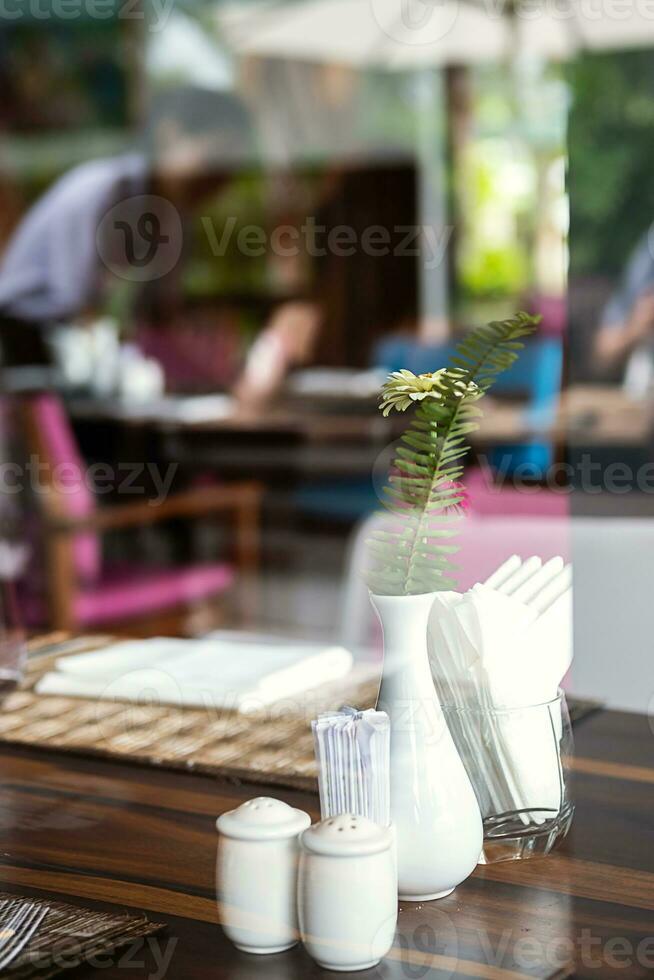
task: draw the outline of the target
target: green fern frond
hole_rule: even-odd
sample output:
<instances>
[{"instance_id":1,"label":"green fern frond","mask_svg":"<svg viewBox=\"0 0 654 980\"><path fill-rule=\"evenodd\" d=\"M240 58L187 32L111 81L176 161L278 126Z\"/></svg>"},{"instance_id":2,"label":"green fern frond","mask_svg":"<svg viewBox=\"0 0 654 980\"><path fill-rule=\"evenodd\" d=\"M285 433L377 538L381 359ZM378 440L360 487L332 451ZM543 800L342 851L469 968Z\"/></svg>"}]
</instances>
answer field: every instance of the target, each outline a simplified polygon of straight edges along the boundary
<instances>
[{"instance_id":1,"label":"green fern frond","mask_svg":"<svg viewBox=\"0 0 654 980\"><path fill-rule=\"evenodd\" d=\"M533 333L540 319L520 311L513 317L503 321L495 321L474 330L459 343L451 360L451 365L467 373L468 379L473 381L485 391L492 386L498 375L513 365L524 345L519 339Z\"/></svg>"},{"instance_id":2,"label":"green fern frond","mask_svg":"<svg viewBox=\"0 0 654 980\"><path fill-rule=\"evenodd\" d=\"M368 544L370 567L367 573L367 584L374 594L411 595L453 588L452 573L455 569L451 557L458 549L450 540L456 533L454 522L464 498L462 461L469 450L467 436L477 429L482 412L477 403L501 373L511 367L523 346L521 339L535 331L539 319L522 312L509 319L490 323L474 330L458 344L449 366L430 375L416 376L405 370L392 374L382 389L381 409L384 415L416 406L414 415L401 439L393 464L394 472L389 478L383 502L386 513L383 527L374 532Z\"/></svg>"}]
</instances>

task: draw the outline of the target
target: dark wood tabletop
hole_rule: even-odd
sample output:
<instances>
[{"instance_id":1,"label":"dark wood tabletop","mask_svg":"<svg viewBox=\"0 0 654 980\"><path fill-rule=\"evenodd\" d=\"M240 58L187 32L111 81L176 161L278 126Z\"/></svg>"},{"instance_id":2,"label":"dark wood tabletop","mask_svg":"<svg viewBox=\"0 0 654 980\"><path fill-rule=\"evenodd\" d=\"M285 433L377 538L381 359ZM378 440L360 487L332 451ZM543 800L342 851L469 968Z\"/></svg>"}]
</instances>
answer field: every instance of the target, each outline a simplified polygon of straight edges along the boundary
<instances>
[{"instance_id":1,"label":"dark wood tabletop","mask_svg":"<svg viewBox=\"0 0 654 980\"><path fill-rule=\"evenodd\" d=\"M375 399L347 400L340 396L321 403L320 411L316 409L317 398L294 401L282 398L273 404L260 407L234 407L233 411L202 420L189 419L181 412L176 419L174 411L160 418L150 410L128 409L117 399L75 399L67 405L75 420L101 420L118 422L126 426L139 427L145 425L183 433L244 434L267 436L274 433L300 437L310 445L387 442L405 428L402 417L381 418ZM575 445L645 445L652 434L654 409L651 398L633 398L618 385L574 385L562 392L551 413L530 411L527 402L498 399L491 396L486 397L479 430L470 436L475 445L542 437ZM173 407L176 399L172 396L169 401Z\"/></svg>"},{"instance_id":2,"label":"dark wood tabletop","mask_svg":"<svg viewBox=\"0 0 654 980\"><path fill-rule=\"evenodd\" d=\"M65 975L88 980L130 980L140 978L243 980L309 980L324 975L301 948L264 958L238 953L222 935L214 892L215 816L262 792L261 787L228 784L211 778L70 756L48 751L5 747L0 752L0 831L1 889L87 906L138 909L167 924L167 931L92 967L83 965ZM575 790L577 809L571 833L559 851L549 857L481 867L449 897L430 904L401 903L397 940L388 958L364 975L379 980L418 980L453 976L505 980L533 977L647 977L654 971L654 733L647 717L603 711L584 719L576 728ZM276 790L270 792L317 815L317 798L311 794Z\"/></svg>"}]
</instances>

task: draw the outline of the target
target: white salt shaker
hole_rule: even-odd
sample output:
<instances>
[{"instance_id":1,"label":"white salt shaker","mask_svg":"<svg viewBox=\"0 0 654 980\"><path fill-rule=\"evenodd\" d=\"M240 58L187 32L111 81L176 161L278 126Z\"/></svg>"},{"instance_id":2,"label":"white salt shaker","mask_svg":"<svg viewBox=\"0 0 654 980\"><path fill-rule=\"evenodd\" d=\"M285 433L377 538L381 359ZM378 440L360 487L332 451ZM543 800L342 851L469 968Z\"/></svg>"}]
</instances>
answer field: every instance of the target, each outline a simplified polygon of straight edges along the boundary
<instances>
[{"instance_id":1,"label":"white salt shaker","mask_svg":"<svg viewBox=\"0 0 654 980\"><path fill-rule=\"evenodd\" d=\"M221 907L221 921L226 935L239 949L251 953L263 954L279 952L295 945L299 939L296 900L299 847L298 835L311 824L309 815L276 799L261 797L246 802L236 809L221 815L216 822L219 838L216 875L218 900Z\"/></svg>"},{"instance_id":2,"label":"white salt shaker","mask_svg":"<svg viewBox=\"0 0 654 980\"><path fill-rule=\"evenodd\" d=\"M302 940L309 954L320 965L328 969L339 971L363 970L376 965L392 946L397 919L397 873L393 850L393 828L383 828L365 817L348 814L328 818L304 831L301 837L301 852L298 885L298 910Z\"/></svg>"}]
</instances>

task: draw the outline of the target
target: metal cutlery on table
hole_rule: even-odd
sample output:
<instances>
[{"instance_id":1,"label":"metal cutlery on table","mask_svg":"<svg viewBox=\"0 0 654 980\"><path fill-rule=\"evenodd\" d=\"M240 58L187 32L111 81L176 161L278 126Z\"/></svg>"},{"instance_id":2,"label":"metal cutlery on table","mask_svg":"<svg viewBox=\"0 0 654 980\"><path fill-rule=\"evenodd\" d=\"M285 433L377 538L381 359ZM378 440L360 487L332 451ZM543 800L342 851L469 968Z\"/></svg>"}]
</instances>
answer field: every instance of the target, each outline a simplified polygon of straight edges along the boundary
<instances>
[{"instance_id":1,"label":"metal cutlery on table","mask_svg":"<svg viewBox=\"0 0 654 980\"><path fill-rule=\"evenodd\" d=\"M48 906L26 900L18 899L0 903L0 972L8 967L20 954L35 934L49 910Z\"/></svg>"}]
</instances>

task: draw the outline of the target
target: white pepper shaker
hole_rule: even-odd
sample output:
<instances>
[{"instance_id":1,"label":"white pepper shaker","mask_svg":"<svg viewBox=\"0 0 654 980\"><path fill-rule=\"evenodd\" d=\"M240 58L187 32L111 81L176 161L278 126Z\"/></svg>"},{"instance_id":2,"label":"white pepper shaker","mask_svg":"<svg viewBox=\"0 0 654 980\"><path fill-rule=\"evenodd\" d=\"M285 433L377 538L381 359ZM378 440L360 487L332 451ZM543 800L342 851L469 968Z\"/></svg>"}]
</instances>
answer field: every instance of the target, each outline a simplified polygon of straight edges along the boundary
<instances>
[{"instance_id":1,"label":"white pepper shaker","mask_svg":"<svg viewBox=\"0 0 654 980\"><path fill-rule=\"evenodd\" d=\"M309 815L277 799L260 797L246 802L236 809L221 815L216 822L219 838L216 873L217 891L223 928L227 936L239 949L251 953L263 954L279 952L295 945L299 939L296 900L299 847L298 835L311 824Z\"/></svg>"},{"instance_id":2,"label":"white pepper shaker","mask_svg":"<svg viewBox=\"0 0 654 980\"><path fill-rule=\"evenodd\" d=\"M301 850L298 884L298 909L302 941L311 957L320 965L330 970L350 971L367 969L377 964L392 946L397 920L397 873L393 850L394 833L391 827L383 828L365 817L347 814L328 818L304 831L301 837Z\"/></svg>"}]
</instances>

